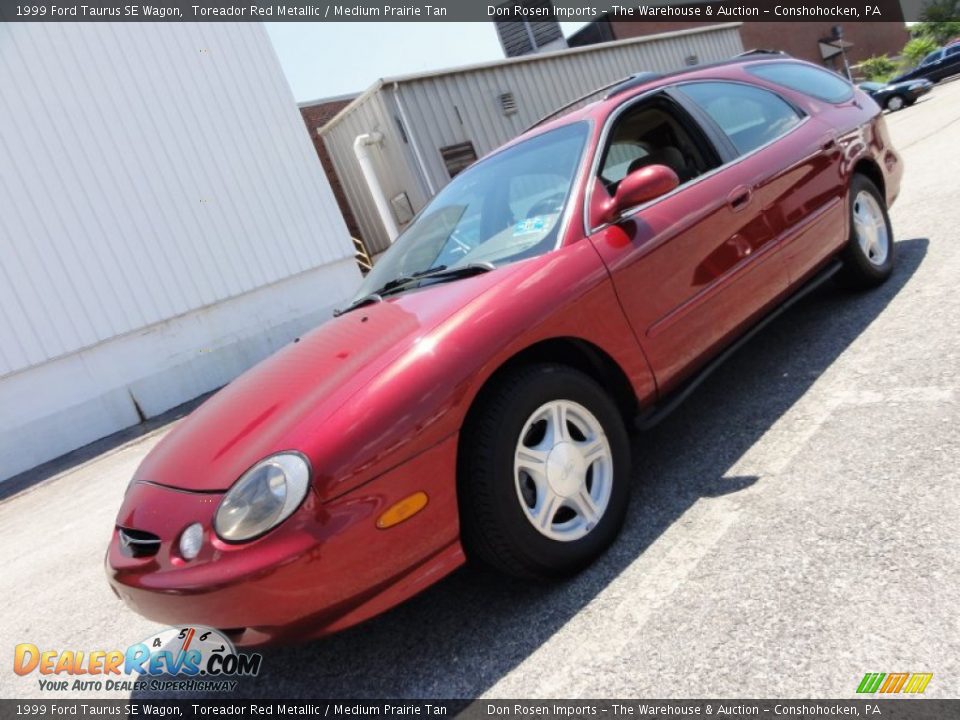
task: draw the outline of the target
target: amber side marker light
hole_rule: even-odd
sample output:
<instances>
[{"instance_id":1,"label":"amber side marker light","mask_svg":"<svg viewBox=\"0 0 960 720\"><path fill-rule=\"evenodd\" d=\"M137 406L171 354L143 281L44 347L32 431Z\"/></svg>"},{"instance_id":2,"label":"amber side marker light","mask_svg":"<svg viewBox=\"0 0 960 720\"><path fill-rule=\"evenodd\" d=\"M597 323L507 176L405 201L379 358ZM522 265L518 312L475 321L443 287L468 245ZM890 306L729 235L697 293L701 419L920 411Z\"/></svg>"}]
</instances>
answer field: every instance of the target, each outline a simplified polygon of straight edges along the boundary
<instances>
[{"instance_id":1,"label":"amber side marker light","mask_svg":"<svg viewBox=\"0 0 960 720\"><path fill-rule=\"evenodd\" d=\"M376 524L377 528L382 529L386 529L394 526L407 520L425 508L428 503L428 495L421 491L408 496L391 506L378 517Z\"/></svg>"}]
</instances>

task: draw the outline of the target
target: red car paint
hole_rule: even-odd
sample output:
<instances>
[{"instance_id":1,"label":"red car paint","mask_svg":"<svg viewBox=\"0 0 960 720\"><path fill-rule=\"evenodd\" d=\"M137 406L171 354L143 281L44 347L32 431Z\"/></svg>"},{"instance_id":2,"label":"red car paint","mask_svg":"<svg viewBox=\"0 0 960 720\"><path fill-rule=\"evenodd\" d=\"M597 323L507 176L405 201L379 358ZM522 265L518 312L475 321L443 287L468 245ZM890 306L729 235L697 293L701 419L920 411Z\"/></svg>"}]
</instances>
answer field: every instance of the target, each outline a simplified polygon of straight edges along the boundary
<instances>
[{"instance_id":1,"label":"red car paint","mask_svg":"<svg viewBox=\"0 0 960 720\"><path fill-rule=\"evenodd\" d=\"M591 350L620 381L621 401L641 409L668 393L834 257L848 238L848 181L855 167L865 164L882 177L888 204L897 196L902 169L877 107L858 89L847 103L830 104L756 78L737 63L657 79L537 128L513 142L578 119L591 121L591 139L567 208L560 246L547 254L500 267L489 273L403 293L334 318L238 378L171 431L138 468L119 513L116 526L151 532L161 538L160 552L150 557L132 558L123 553L116 528L106 557L111 585L132 608L155 621L209 625L229 631L240 645L324 635L367 619L429 586L465 561L458 535L456 472L458 432L471 405L495 371L528 352L547 357L562 342ZM733 80L769 88L807 113L805 122L762 149L656 201L624 221L590 230L601 202L589 173L607 119L618 107L651 90L697 79ZM239 544L225 543L212 531L212 517L225 492L251 465L284 449L300 451L311 461L313 486L305 502L286 521L256 540ZM416 491L427 492L427 507L408 521L382 531L374 524L384 509ZM189 561L178 556L177 537L193 521L204 525L205 541L199 557Z\"/></svg>"}]
</instances>

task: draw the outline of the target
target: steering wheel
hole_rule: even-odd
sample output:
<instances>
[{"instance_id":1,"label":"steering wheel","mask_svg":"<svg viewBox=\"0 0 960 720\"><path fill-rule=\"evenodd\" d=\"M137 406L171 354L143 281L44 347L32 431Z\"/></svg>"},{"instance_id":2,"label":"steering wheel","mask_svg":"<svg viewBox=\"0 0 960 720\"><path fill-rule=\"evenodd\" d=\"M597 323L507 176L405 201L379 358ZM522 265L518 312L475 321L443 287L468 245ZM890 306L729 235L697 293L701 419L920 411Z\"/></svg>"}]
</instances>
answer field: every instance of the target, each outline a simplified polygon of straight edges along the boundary
<instances>
[{"instance_id":1,"label":"steering wheel","mask_svg":"<svg viewBox=\"0 0 960 720\"><path fill-rule=\"evenodd\" d=\"M561 191L536 202L528 211L526 217L527 219L543 215L557 214L561 210L565 194Z\"/></svg>"},{"instance_id":2,"label":"steering wheel","mask_svg":"<svg viewBox=\"0 0 960 720\"><path fill-rule=\"evenodd\" d=\"M448 237L448 240L454 244L446 251L451 254L467 255L475 247L460 237L460 227L454 229Z\"/></svg>"}]
</instances>

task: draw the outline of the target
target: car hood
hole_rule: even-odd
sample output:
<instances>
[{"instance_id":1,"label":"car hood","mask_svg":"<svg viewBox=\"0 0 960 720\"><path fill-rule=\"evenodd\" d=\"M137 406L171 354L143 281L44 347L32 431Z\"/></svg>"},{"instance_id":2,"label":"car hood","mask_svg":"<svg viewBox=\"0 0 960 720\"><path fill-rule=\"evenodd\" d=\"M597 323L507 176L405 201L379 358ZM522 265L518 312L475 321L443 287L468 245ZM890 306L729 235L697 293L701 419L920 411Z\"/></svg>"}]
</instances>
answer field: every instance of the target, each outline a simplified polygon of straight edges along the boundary
<instances>
[{"instance_id":1,"label":"car hood","mask_svg":"<svg viewBox=\"0 0 960 720\"><path fill-rule=\"evenodd\" d=\"M310 445L310 437L331 429L330 418L357 392L385 370L441 322L517 270L515 264L485 274L407 292L355 310L327 322L260 363L216 393L176 427L147 456L135 474L134 481L146 481L193 491L220 491L228 489L248 468L268 455L285 450L302 450Z\"/></svg>"}]
</instances>

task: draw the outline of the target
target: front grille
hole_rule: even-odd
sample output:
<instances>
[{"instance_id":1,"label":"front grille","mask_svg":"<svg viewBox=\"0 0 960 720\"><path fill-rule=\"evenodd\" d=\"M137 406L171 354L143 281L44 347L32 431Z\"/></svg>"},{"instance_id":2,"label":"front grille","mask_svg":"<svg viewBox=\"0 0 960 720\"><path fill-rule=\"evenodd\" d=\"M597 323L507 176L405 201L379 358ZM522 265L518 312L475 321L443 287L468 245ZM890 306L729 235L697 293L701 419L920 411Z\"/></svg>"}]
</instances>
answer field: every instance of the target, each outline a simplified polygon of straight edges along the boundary
<instances>
[{"instance_id":1,"label":"front grille","mask_svg":"<svg viewBox=\"0 0 960 720\"><path fill-rule=\"evenodd\" d=\"M121 550L124 555L137 558L154 556L160 548L160 538L155 534L140 530L118 527L118 532Z\"/></svg>"}]
</instances>

